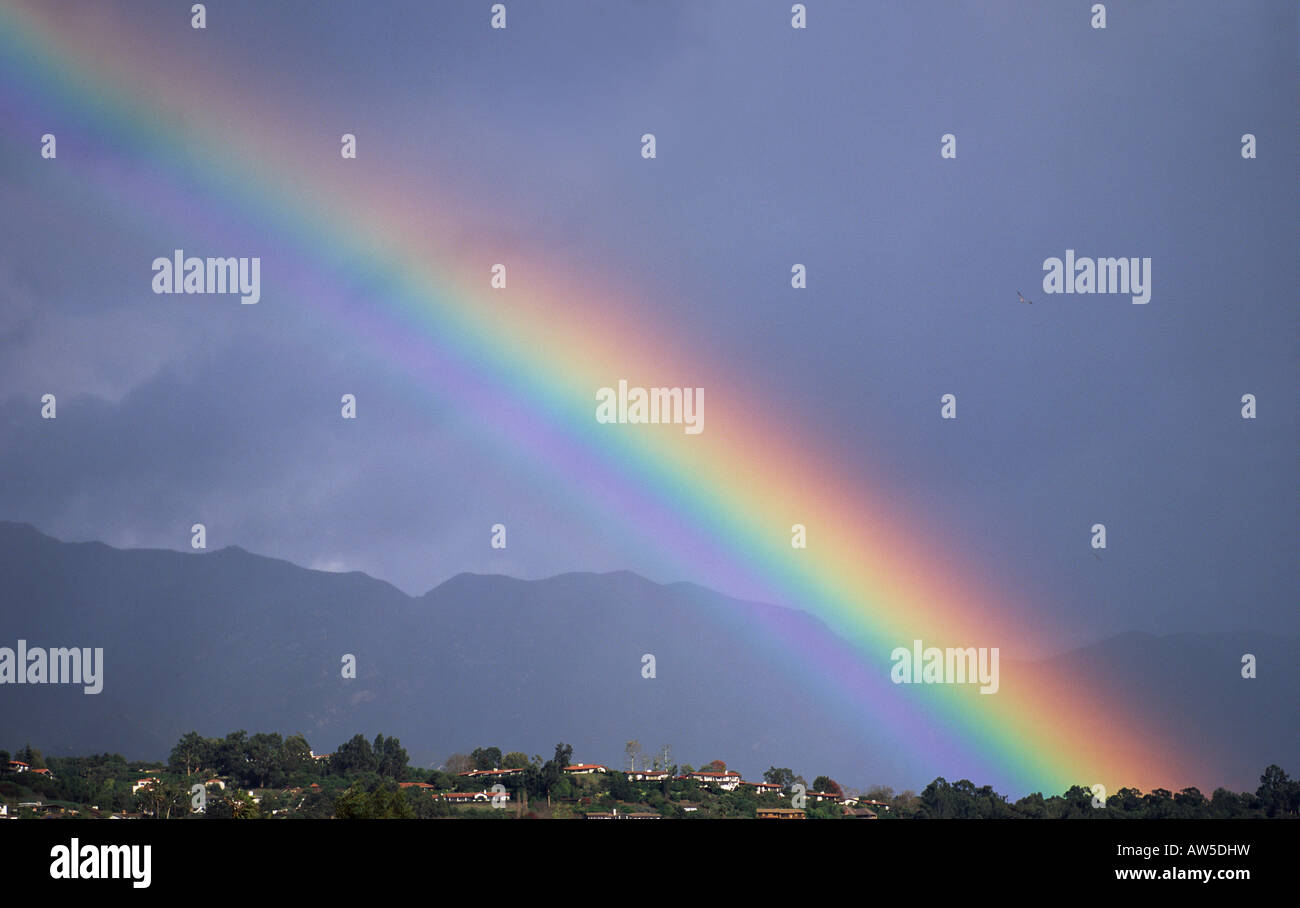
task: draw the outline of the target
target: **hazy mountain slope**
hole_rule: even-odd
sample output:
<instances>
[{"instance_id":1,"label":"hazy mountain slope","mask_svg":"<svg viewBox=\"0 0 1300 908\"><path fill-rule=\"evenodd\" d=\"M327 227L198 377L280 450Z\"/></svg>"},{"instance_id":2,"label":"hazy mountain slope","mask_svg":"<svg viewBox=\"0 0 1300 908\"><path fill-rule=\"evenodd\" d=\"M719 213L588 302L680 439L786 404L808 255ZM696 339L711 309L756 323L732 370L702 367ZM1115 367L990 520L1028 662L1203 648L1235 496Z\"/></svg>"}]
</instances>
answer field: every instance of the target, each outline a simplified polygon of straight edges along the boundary
<instances>
[{"instance_id":1,"label":"hazy mountain slope","mask_svg":"<svg viewBox=\"0 0 1300 908\"><path fill-rule=\"evenodd\" d=\"M576 759L620 765L623 742L636 737L648 752L670 743L676 761L698 765L717 757L754 779L769 765L790 766L810 779L823 772L848 784L922 785L938 774L959 778L961 772L882 721L845 710L842 679L786 646L785 635L811 640L816 653L844 648L821 624L802 612L734 600L688 584L659 585L629 573L567 574L539 581L461 574L419 598L364 575L316 572L233 548L200 554L63 543L22 524L0 523L0 645L104 647L106 664L103 694L87 697L77 688L50 685L0 686L0 747L15 748L28 741L50 753L117 751L132 757L164 757L178 736L192 728L211 736L239 729L305 733L317 752L330 751L354 732L395 734L420 764L484 744L548 755L557 741L574 744ZM1261 633L1165 636L1124 635L1054 658L1054 668L1107 683L1114 698L1141 697L1161 733L1203 749L1223 768L1219 783L1250 788L1268 761L1300 773L1300 734L1296 692L1300 690L1300 639ZM1260 678L1244 682L1238 668L1244 651L1260 658ZM357 679L340 678L340 656L357 656ZM642 678L642 655L656 657L656 678Z\"/></svg>"}]
</instances>

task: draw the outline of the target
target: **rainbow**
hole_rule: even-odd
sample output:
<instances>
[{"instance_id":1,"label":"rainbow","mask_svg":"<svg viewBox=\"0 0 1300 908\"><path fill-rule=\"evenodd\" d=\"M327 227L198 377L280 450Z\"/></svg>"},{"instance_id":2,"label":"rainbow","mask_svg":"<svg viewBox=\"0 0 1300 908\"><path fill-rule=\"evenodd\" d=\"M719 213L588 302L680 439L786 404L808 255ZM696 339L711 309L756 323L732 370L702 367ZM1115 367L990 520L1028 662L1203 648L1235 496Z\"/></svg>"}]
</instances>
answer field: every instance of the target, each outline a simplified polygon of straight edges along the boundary
<instances>
[{"instance_id":1,"label":"rainbow","mask_svg":"<svg viewBox=\"0 0 1300 908\"><path fill-rule=\"evenodd\" d=\"M1208 777L1174 742L1164 741L1103 679L1049 677L1026 662L1003 674L1000 692L987 697L961 685L892 685L889 652L916 639L942 646L1034 647L1023 620L1032 604L994 601L979 569L928 550L925 539L906 533L913 521L886 504L883 479L867 482L862 467L799 429L798 417L772 416L737 377L645 319L614 274L574 273L511 251L508 308L488 285L490 259L466 254L450 213L470 205L396 162L381 174L341 162L335 146L295 129L286 114L294 100L240 89L214 94L206 89L248 76L223 72L200 54L184 54L182 39L154 41L101 11L84 21L38 4L0 0L0 99L8 116L3 139L34 155L42 131L58 132L61 158L97 153L150 163L164 203L185 211L200 202L292 253L304 284L355 286L370 303L345 308L327 292L310 305L331 313L340 333L365 334L368 344L409 373L415 391L453 398L461 418L495 426L502 442L533 451L545 481L566 482L683 564L708 563L741 584L817 616L839 640L799 639L777 621L753 632L781 641L820 678L848 721L887 727L928 766L945 766L1005 791L1057 793L1074 784L1153 787ZM614 427L595 422L594 391L621 378L640 385L704 386L708 395L708 431L692 437L677 427ZM808 527L808 549L790 547L791 526ZM94 191L112 193L104 167ZM201 109L203 126L184 113Z\"/></svg>"}]
</instances>

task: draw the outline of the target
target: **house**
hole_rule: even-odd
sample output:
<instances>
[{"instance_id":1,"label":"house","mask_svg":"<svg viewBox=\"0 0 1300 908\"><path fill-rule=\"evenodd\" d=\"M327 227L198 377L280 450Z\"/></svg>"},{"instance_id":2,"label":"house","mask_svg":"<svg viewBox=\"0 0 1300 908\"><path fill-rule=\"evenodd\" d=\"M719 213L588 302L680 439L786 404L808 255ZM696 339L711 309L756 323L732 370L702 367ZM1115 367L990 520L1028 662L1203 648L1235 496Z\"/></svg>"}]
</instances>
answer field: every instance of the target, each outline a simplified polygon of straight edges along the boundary
<instances>
[{"instance_id":1,"label":"house","mask_svg":"<svg viewBox=\"0 0 1300 908\"><path fill-rule=\"evenodd\" d=\"M565 772L574 775L584 775L600 773L607 773L608 769L604 766L599 764L576 764L565 767Z\"/></svg>"},{"instance_id":2,"label":"house","mask_svg":"<svg viewBox=\"0 0 1300 908\"><path fill-rule=\"evenodd\" d=\"M805 796L815 803L819 803L823 801L833 801L837 802L842 800L843 795L828 792L808 791Z\"/></svg>"},{"instance_id":3,"label":"house","mask_svg":"<svg viewBox=\"0 0 1300 908\"><path fill-rule=\"evenodd\" d=\"M843 809L844 816L848 818L868 819L871 820L878 819L878 815L872 810L866 807L857 807L845 806Z\"/></svg>"},{"instance_id":4,"label":"house","mask_svg":"<svg viewBox=\"0 0 1300 908\"><path fill-rule=\"evenodd\" d=\"M806 814L803 810L792 808L758 808L756 812L756 817L760 819L806 819Z\"/></svg>"},{"instance_id":5,"label":"house","mask_svg":"<svg viewBox=\"0 0 1300 908\"><path fill-rule=\"evenodd\" d=\"M154 777L148 777L137 780L132 787L132 794L137 793L140 789L150 787L161 782L160 780Z\"/></svg>"},{"instance_id":6,"label":"house","mask_svg":"<svg viewBox=\"0 0 1300 908\"><path fill-rule=\"evenodd\" d=\"M626 774L629 781L641 781L658 782L663 781L669 778L669 774L667 771L651 770L643 770L641 771L631 771Z\"/></svg>"},{"instance_id":7,"label":"house","mask_svg":"<svg viewBox=\"0 0 1300 908\"><path fill-rule=\"evenodd\" d=\"M40 775L50 779L54 778L51 772L48 768L37 768L30 771L35 775Z\"/></svg>"},{"instance_id":8,"label":"house","mask_svg":"<svg viewBox=\"0 0 1300 908\"><path fill-rule=\"evenodd\" d=\"M736 772L712 772L698 771L689 774L687 778L704 783L717 784L723 791L733 791L738 788L742 781L741 775Z\"/></svg>"},{"instance_id":9,"label":"house","mask_svg":"<svg viewBox=\"0 0 1300 908\"><path fill-rule=\"evenodd\" d=\"M494 780L512 778L522 775L523 770L518 768L513 768L501 769L482 770L475 770L459 773L458 775L474 778L481 778L490 780Z\"/></svg>"},{"instance_id":10,"label":"house","mask_svg":"<svg viewBox=\"0 0 1300 908\"><path fill-rule=\"evenodd\" d=\"M215 786L220 790L225 790L226 786L223 780L215 777L208 780L204 783L205 788L210 788Z\"/></svg>"},{"instance_id":11,"label":"house","mask_svg":"<svg viewBox=\"0 0 1300 908\"><path fill-rule=\"evenodd\" d=\"M754 782L742 781L741 784L754 791L758 794L774 794L780 796L784 795L783 790L781 785L773 783Z\"/></svg>"},{"instance_id":12,"label":"house","mask_svg":"<svg viewBox=\"0 0 1300 908\"><path fill-rule=\"evenodd\" d=\"M7 771L19 773L28 771L30 768L29 764L16 760L10 760L7 765Z\"/></svg>"},{"instance_id":13,"label":"house","mask_svg":"<svg viewBox=\"0 0 1300 908\"><path fill-rule=\"evenodd\" d=\"M450 803L465 804L486 803L491 804L493 799L499 794L491 791L480 791L478 792L446 792L440 795L441 799ZM509 803L509 796L505 794L506 802Z\"/></svg>"}]
</instances>

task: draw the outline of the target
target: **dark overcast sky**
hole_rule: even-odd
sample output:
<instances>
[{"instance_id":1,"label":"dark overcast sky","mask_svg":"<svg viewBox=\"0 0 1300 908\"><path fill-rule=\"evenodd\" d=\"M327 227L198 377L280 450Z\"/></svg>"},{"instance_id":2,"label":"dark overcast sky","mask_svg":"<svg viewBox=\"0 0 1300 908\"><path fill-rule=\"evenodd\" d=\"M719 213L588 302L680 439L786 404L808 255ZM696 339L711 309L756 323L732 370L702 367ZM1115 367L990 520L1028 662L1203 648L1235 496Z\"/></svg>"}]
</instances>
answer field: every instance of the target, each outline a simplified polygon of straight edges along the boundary
<instances>
[{"instance_id":1,"label":"dark overcast sky","mask_svg":"<svg viewBox=\"0 0 1300 908\"><path fill-rule=\"evenodd\" d=\"M1107 30L1089 28L1088 3L811 4L808 31L792 33L783 3L511 3L508 53L485 24L488 4L252 3L209 4L212 23L192 59L197 72L232 74L213 91L250 90L305 131L362 135L362 167L388 157L464 203L453 215L478 246L495 236L528 246L559 272L616 274L653 318L815 428L819 444L869 464L933 548L992 565L1008 591L1037 600L1061 647L1124 630L1297 629L1298 257L1297 5L1283 2L1110 4ZM0 84L0 514L64 538L185 550L191 522L206 522L212 548L231 544L317 568L360 569L418 593L462 570L539 577L569 570L633 569L657 580L714 581L707 564L688 569L621 532L496 434L451 418L454 401L411 403L398 368L304 306L263 299L280 310L252 323L224 301L149 294L149 261L186 242L231 255L221 238L257 234L236 212L156 185L153 168L52 107L41 120L31 100ZM1119 296L1044 296L1041 263L1070 247L1082 255L1151 257L1154 289L1146 307ZM108 22L147 41L176 42L175 3L63 4L69 30ZM340 433L336 387L368 387L365 416L385 431ZM93 154L65 141L56 167L36 154L44 130L88 135ZM637 138L652 130L661 144L653 180L638 170ZM350 291L298 273L292 290L344 295ZM1106 523L1110 545L1099 563L1088 548L1089 526ZM511 528L507 553L489 549L487 528L501 520ZM57 427L38 420L40 394L59 393ZM958 424L939 423L939 395L958 394ZM809 265L809 290L790 292L789 263ZM1239 419L1241 394L1258 395L1259 419ZM1240 158L1243 132L1258 135L1258 160ZM940 160L939 138L957 135L957 160Z\"/></svg>"}]
</instances>

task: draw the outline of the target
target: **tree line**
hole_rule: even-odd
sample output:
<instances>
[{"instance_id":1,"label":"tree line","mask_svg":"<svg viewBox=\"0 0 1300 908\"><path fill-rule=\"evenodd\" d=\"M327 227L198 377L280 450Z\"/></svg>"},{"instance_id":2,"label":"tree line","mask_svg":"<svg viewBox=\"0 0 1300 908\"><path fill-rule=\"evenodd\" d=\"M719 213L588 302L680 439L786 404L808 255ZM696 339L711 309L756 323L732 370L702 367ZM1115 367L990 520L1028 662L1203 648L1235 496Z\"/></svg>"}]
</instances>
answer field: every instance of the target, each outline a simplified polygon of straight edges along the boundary
<instances>
[{"instance_id":1,"label":"tree line","mask_svg":"<svg viewBox=\"0 0 1300 908\"><path fill-rule=\"evenodd\" d=\"M127 761L118 754L47 758L29 744L12 755L0 749L0 768L13 759L53 771L53 778L32 773L6 773L0 780L0 795L14 800L22 787L65 802L96 805L111 810L140 810L158 818L189 814L192 785L216 777L226 782L226 790L212 793L205 815L216 817L257 817L283 813L299 816L385 817L464 815L418 788L398 789L399 782L422 782L439 791L481 791L499 782L517 805L543 800L576 801L579 794L607 805L645 805L672 816L679 801L711 787L682 782L677 776L696 771L689 765L668 764L668 748L641 766L669 772L669 778L659 783L634 783L626 773L613 771L580 781L564 773L574 757L572 745L558 743L549 759L491 746L449 756L439 768L413 768L398 738L377 734L372 740L359 733L338 746L327 759L317 759L304 736L237 731L212 739L192 731L179 738L164 766ZM919 795L878 786L861 793L883 818L1215 818L1300 816L1300 783L1274 764L1266 769L1255 792L1233 792L1221 787L1207 797L1197 789L1141 791L1125 787L1107 797L1079 784L1058 795L1031 794L1014 801L984 785L936 778ZM839 796L860 794L821 774L810 785L790 769L771 767L762 776L788 795L799 784L808 792L824 792ZM714 815L753 815L755 792L713 792ZM517 774L488 782L461 773L497 769L517 769ZM833 802L809 803L810 816L837 816ZM131 793L135 778L154 773L159 783ZM700 772L726 772L726 762L717 759L701 765ZM629 769L635 770L639 746L629 741Z\"/></svg>"}]
</instances>

